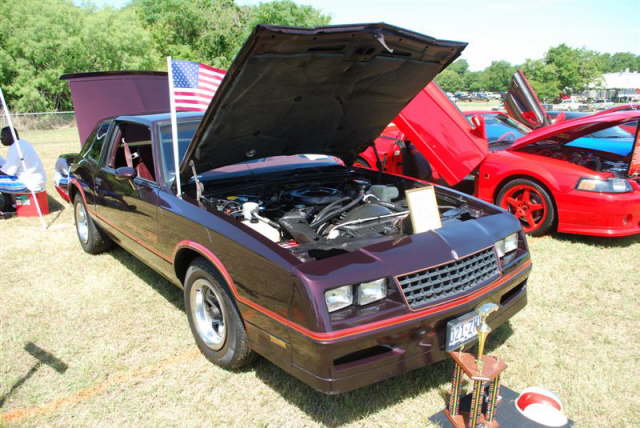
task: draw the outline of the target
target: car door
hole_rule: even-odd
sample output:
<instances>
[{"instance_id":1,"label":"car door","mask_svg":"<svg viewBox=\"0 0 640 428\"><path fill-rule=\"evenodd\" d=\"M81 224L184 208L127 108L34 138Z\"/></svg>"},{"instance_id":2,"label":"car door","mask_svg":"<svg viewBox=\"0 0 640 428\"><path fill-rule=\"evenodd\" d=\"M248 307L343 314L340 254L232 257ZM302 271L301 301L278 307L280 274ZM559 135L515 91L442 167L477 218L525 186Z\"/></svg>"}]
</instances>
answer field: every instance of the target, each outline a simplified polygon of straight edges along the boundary
<instances>
[{"instance_id":1,"label":"car door","mask_svg":"<svg viewBox=\"0 0 640 428\"><path fill-rule=\"evenodd\" d=\"M531 129L537 129L551 124L551 121L536 94L522 71L518 70L513 76L507 93L504 99L504 106L509 115Z\"/></svg>"},{"instance_id":2,"label":"car door","mask_svg":"<svg viewBox=\"0 0 640 428\"><path fill-rule=\"evenodd\" d=\"M100 168L100 164L104 150L105 143L108 139L112 123L110 119L98 124L85 140L79 155L76 161L71 167L71 179L81 188L87 207L91 212L95 207L95 177Z\"/></svg>"},{"instance_id":3,"label":"car door","mask_svg":"<svg viewBox=\"0 0 640 428\"><path fill-rule=\"evenodd\" d=\"M159 187L155 180L154 154L151 142L150 128L145 125L127 122L116 122L103 163L95 178L96 210L98 218L111 230L118 243L148 264L155 266L166 262L157 249L158 240L157 208Z\"/></svg>"}]
</instances>

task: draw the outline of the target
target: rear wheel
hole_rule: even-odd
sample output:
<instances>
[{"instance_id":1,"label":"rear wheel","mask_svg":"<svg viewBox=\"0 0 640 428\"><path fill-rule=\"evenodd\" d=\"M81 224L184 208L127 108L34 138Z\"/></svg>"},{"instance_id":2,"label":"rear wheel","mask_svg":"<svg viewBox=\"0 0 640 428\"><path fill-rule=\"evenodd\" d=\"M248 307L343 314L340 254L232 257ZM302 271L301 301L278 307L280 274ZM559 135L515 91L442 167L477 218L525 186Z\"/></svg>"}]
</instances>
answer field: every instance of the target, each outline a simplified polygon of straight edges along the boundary
<instances>
[{"instance_id":1,"label":"rear wheel","mask_svg":"<svg viewBox=\"0 0 640 428\"><path fill-rule=\"evenodd\" d=\"M74 216L77 235L81 245L84 251L91 254L99 254L111 248L113 244L110 238L105 235L97 226L90 217L83 200L78 193L74 199Z\"/></svg>"},{"instance_id":2,"label":"rear wheel","mask_svg":"<svg viewBox=\"0 0 640 428\"><path fill-rule=\"evenodd\" d=\"M525 232L533 236L539 236L549 232L555 221L555 211L552 198L546 189L534 181L527 179L516 179L507 183L500 191L497 198L497 204L510 212L519 219Z\"/></svg>"},{"instance_id":3,"label":"rear wheel","mask_svg":"<svg viewBox=\"0 0 640 428\"><path fill-rule=\"evenodd\" d=\"M251 350L242 320L226 286L210 263L203 258L196 258L188 269L185 278L184 289L185 307L190 327L198 348L209 361L226 368L239 368L249 363L255 355Z\"/></svg>"}]
</instances>

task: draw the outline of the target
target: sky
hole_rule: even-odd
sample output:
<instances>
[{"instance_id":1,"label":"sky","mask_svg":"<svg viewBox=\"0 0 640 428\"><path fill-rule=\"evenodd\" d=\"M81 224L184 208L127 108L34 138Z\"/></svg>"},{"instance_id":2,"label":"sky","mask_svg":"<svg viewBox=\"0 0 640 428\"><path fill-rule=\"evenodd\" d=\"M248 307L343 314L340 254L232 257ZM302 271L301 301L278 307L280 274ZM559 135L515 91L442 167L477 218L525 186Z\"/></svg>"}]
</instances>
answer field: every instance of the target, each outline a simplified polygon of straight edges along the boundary
<instances>
[{"instance_id":1,"label":"sky","mask_svg":"<svg viewBox=\"0 0 640 428\"><path fill-rule=\"evenodd\" d=\"M471 70L481 70L495 60L506 60L513 64L523 63L526 58L541 58L549 47L564 43L572 47L582 47L600 52L631 52L640 56L640 0L410 0L295 0L296 3L314 6L332 17L331 24L339 24L373 22L384 22L422 33L436 38L463 41L470 43L461 56L469 62ZM129 0L93 0L94 4L120 7ZM250 5L260 3L254 0L236 0L239 4Z\"/></svg>"}]
</instances>

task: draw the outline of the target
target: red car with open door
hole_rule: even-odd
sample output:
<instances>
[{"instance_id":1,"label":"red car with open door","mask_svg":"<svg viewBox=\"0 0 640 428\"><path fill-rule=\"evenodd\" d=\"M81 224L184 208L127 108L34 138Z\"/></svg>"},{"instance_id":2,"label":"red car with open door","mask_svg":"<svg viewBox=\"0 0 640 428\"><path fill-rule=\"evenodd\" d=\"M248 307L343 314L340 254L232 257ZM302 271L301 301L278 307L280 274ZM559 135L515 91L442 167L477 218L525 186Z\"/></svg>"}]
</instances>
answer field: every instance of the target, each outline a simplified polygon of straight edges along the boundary
<instances>
[{"instance_id":1,"label":"red car with open door","mask_svg":"<svg viewBox=\"0 0 640 428\"><path fill-rule=\"evenodd\" d=\"M524 91L518 99L512 98L513 114L534 122L546 124L518 139L503 150L489 151L484 133L484 125L480 116L474 116L471 124L458 109L434 83L426 87L403 109L394 122L404 135L426 158L432 168L452 187L464 181L473 181L473 194L484 200L495 203L519 218L525 231L533 235L540 235L555 229L560 232L604 236L626 236L640 233L640 154L637 131L635 137L635 149L627 156L585 148L567 146L574 140L604 129L640 120L640 111L631 110L606 113L553 123L545 123L547 116L536 108L539 100Z\"/></svg>"}]
</instances>

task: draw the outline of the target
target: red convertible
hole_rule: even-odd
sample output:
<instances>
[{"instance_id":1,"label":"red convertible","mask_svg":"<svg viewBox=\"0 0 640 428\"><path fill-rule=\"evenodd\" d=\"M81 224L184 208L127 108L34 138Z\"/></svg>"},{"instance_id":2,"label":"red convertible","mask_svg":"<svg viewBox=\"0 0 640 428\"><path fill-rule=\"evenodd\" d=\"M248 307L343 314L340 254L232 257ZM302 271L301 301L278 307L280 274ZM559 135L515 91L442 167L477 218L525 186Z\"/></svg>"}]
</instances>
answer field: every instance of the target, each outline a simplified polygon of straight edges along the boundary
<instances>
[{"instance_id":1,"label":"red convertible","mask_svg":"<svg viewBox=\"0 0 640 428\"><path fill-rule=\"evenodd\" d=\"M432 178L444 180L450 186L460 185L463 181L472 182L472 192L481 199L495 203L519 218L525 231L533 235L541 235L555 229L560 232L601 236L626 236L640 233L640 154L637 131L633 152L627 156L568 145L574 140L601 130L640 120L640 110L614 111L548 124L521 137L501 150L489 151L483 118L475 116L469 121L433 82L423 89L401 112L394 121L401 134L398 139L416 148L428 161L431 168L436 172ZM535 105L523 96L511 104L519 114L533 120L541 120L542 114L535 109ZM377 150L381 165L393 152ZM408 172L405 164L392 172L404 174ZM372 148L363 157L377 154Z\"/></svg>"}]
</instances>

